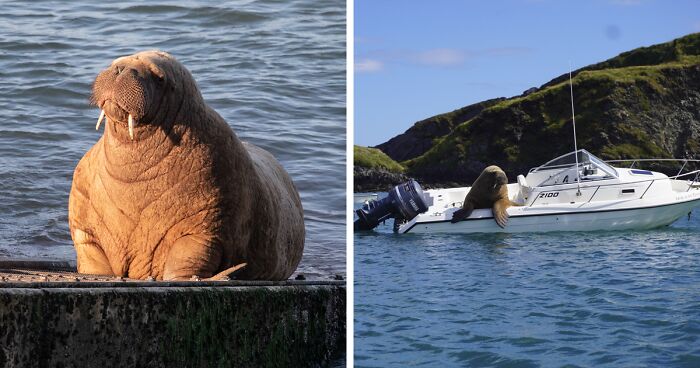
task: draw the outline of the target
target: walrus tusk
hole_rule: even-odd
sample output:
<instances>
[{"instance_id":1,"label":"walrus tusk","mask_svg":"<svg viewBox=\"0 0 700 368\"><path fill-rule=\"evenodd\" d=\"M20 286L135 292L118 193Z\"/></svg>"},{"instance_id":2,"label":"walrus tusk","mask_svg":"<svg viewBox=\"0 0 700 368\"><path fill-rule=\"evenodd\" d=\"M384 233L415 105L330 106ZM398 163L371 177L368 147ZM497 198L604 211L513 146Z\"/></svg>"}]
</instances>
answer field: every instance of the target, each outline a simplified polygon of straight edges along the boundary
<instances>
[{"instance_id":1,"label":"walrus tusk","mask_svg":"<svg viewBox=\"0 0 700 368\"><path fill-rule=\"evenodd\" d=\"M101 122L105 116L105 113L102 109L100 115L96 124L96 130L100 130L99 129Z\"/></svg>"},{"instance_id":2,"label":"walrus tusk","mask_svg":"<svg viewBox=\"0 0 700 368\"><path fill-rule=\"evenodd\" d=\"M134 139L133 130L133 118L131 114L129 114L128 119L128 123L129 135L132 140Z\"/></svg>"}]
</instances>

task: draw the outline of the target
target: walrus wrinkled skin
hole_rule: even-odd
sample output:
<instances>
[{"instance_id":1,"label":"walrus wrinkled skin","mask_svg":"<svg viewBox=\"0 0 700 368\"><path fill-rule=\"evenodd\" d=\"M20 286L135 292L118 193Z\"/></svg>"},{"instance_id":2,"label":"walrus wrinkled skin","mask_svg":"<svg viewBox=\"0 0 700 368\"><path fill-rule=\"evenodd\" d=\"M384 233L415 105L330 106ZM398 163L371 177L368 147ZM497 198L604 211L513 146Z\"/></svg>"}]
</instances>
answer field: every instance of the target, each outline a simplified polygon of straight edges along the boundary
<instances>
[{"instance_id":1,"label":"walrus wrinkled skin","mask_svg":"<svg viewBox=\"0 0 700 368\"><path fill-rule=\"evenodd\" d=\"M242 279L282 280L288 278L295 270L302 256L305 233L301 200L289 176L271 154L253 145L241 142L223 118L205 103L189 71L169 54L158 51L148 51L117 59L95 79L91 102L100 108L106 118L103 135L80 161L75 169L69 203L69 225L77 256L79 273L121 276L138 279L177 280L195 277L221 279L237 265L248 263L235 277Z\"/></svg>"},{"instance_id":2,"label":"walrus wrinkled skin","mask_svg":"<svg viewBox=\"0 0 700 368\"><path fill-rule=\"evenodd\" d=\"M507 186L508 180L505 172L497 166L490 166L483 170L470 189L465 198L461 209L454 212L451 222L455 223L469 217L474 209L491 208L496 222L502 229L506 226L508 218L507 208L511 206L520 206L509 199Z\"/></svg>"}]
</instances>

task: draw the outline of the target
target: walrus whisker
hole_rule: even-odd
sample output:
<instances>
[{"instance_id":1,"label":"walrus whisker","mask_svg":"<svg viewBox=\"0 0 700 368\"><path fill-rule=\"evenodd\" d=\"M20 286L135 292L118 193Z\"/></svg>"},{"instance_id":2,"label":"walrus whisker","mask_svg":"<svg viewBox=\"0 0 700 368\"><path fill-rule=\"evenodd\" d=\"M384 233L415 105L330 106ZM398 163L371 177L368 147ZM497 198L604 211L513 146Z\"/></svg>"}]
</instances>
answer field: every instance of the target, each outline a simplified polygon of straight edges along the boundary
<instances>
[{"instance_id":1,"label":"walrus whisker","mask_svg":"<svg viewBox=\"0 0 700 368\"><path fill-rule=\"evenodd\" d=\"M96 124L96 130L100 130L99 129L101 122L105 116L105 114L104 110L101 110L101 112Z\"/></svg>"},{"instance_id":2,"label":"walrus whisker","mask_svg":"<svg viewBox=\"0 0 700 368\"><path fill-rule=\"evenodd\" d=\"M128 119L128 126L129 134L132 141L134 139L133 130L133 118L131 114L129 114Z\"/></svg>"}]
</instances>

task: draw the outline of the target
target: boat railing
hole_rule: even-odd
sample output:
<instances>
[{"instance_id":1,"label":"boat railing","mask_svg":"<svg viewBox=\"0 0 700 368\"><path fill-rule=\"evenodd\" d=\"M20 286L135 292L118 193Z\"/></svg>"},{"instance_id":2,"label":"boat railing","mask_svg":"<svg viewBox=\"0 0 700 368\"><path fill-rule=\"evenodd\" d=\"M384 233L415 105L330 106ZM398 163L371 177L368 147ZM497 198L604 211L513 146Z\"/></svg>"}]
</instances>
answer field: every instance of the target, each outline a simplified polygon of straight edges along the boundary
<instances>
[{"instance_id":1,"label":"boat railing","mask_svg":"<svg viewBox=\"0 0 700 368\"><path fill-rule=\"evenodd\" d=\"M687 176L694 175L693 179L692 180L688 180L688 187L686 191L690 191L690 189L700 183L699 178L700 180L700 170L693 170L693 171L670 177L668 178L671 179L677 179L681 177L685 177Z\"/></svg>"},{"instance_id":2,"label":"boat railing","mask_svg":"<svg viewBox=\"0 0 700 368\"><path fill-rule=\"evenodd\" d=\"M700 184L700 169L690 171L683 173L683 171L689 163L693 164L700 165L700 159L686 159L664 158L652 158L648 159L631 159L611 160L607 160L604 162L611 164L615 163L632 162L628 168L633 169L636 163L653 162L677 162L682 164L676 175L667 177L670 179L678 179L678 178L694 176L692 180L688 180L688 192L696 183Z\"/></svg>"}]
</instances>

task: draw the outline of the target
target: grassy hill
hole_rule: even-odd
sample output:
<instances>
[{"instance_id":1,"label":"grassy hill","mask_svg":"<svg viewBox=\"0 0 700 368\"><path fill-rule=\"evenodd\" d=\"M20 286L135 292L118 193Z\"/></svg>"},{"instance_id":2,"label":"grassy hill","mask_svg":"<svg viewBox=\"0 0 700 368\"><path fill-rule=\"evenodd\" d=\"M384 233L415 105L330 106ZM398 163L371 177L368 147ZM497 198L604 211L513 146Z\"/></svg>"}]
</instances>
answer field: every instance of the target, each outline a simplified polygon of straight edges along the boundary
<instances>
[{"instance_id":1,"label":"grassy hill","mask_svg":"<svg viewBox=\"0 0 700 368\"><path fill-rule=\"evenodd\" d=\"M380 150L375 148L365 147L354 145L354 167L361 167L369 169L382 169L389 172L396 173L401 173L405 171L404 167L392 159Z\"/></svg>"},{"instance_id":2,"label":"grassy hill","mask_svg":"<svg viewBox=\"0 0 700 368\"><path fill-rule=\"evenodd\" d=\"M700 158L700 34L692 34L666 43L637 49L623 53L614 58L574 71L573 85L576 116L578 145L605 159L614 159L638 157L689 157ZM401 136L398 144L389 145L390 141L378 147L405 166L407 174L427 183L454 182L471 183L485 166L492 164L500 165L512 178L550 159L573 150L572 125L568 75L560 76L525 94L511 98L491 100L468 106L472 114L447 113L454 118L464 117L462 122L452 121L444 134L434 134L422 153L408 152L412 147L402 150L401 141L409 143L420 138L425 143L425 137L415 137L416 132L425 132L426 121L444 121L444 114L419 122Z\"/></svg>"}]
</instances>

